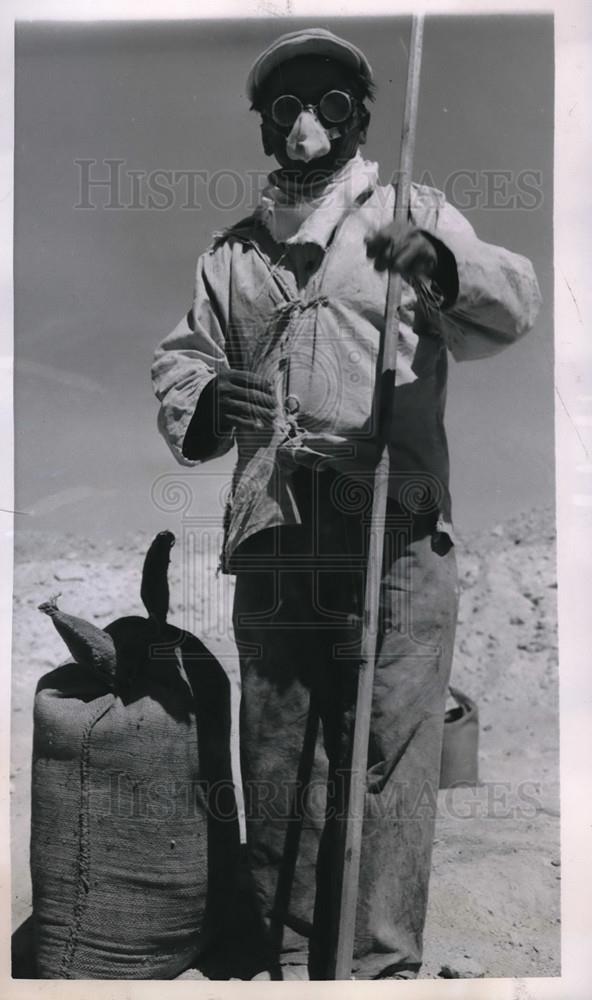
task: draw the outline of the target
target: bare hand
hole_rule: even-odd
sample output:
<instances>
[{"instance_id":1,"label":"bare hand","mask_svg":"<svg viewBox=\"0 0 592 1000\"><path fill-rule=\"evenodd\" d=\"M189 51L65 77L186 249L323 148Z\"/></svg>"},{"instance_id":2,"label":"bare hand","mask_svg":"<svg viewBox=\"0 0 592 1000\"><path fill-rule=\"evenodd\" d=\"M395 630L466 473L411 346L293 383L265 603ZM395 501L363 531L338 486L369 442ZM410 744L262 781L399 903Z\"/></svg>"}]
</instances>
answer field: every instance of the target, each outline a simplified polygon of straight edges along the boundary
<instances>
[{"instance_id":1,"label":"bare hand","mask_svg":"<svg viewBox=\"0 0 592 1000\"><path fill-rule=\"evenodd\" d=\"M400 273L405 279L422 276L429 277L433 275L438 261L436 249L428 237L422 231L410 227L397 238L398 225L393 222L366 239L368 257L374 260L374 266L379 271L389 270Z\"/></svg>"}]
</instances>

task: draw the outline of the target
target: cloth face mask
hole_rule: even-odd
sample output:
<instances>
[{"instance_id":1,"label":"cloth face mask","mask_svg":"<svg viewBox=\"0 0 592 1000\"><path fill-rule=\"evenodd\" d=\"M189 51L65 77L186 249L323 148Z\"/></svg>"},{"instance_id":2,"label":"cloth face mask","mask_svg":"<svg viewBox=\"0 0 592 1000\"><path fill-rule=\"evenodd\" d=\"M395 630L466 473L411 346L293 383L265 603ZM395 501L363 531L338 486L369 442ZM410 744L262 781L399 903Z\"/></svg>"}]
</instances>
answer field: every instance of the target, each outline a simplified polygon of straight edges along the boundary
<instances>
[{"instance_id":1,"label":"cloth face mask","mask_svg":"<svg viewBox=\"0 0 592 1000\"><path fill-rule=\"evenodd\" d=\"M330 152L331 146L331 139L336 138L340 133L339 129L334 128L327 130L321 124L315 114L308 110L303 110L296 120L288 136L286 143L286 152L291 159L309 162L314 159L321 157Z\"/></svg>"}]
</instances>

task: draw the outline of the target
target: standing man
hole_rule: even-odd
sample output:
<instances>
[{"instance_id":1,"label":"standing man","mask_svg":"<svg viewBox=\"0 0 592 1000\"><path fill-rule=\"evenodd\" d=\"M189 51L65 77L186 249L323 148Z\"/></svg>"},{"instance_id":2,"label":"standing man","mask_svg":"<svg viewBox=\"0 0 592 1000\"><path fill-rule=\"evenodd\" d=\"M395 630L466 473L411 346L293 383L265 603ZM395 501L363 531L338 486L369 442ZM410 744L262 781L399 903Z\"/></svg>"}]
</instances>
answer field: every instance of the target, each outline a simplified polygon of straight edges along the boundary
<instances>
[{"instance_id":1,"label":"standing man","mask_svg":"<svg viewBox=\"0 0 592 1000\"><path fill-rule=\"evenodd\" d=\"M362 158L374 92L373 74L366 56L348 41L317 27L282 35L256 59L246 85L252 108L260 115L263 149L278 162L253 214L217 236L198 262L193 308L156 351L153 384L161 404L159 426L177 459L184 464L203 462L237 446L238 457L225 524L223 568L236 576L234 626L241 667L240 755L245 798L248 857L262 923L259 968L280 979L307 951L310 979L328 979L336 943L336 921L356 691L374 464L377 459L375 390L389 269L404 276L395 389L388 395L391 461L354 959L354 978L414 978L420 969L438 785L444 707L452 657L457 606L457 582L448 485L448 454L443 421L448 352L458 361L489 357L526 333L535 321L540 296L532 267L525 258L479 240L468 222L433 188L413 185L408 230L396 243L392 223L396 189L379 183L377 165Z\"/></svg>"}]
</instances>

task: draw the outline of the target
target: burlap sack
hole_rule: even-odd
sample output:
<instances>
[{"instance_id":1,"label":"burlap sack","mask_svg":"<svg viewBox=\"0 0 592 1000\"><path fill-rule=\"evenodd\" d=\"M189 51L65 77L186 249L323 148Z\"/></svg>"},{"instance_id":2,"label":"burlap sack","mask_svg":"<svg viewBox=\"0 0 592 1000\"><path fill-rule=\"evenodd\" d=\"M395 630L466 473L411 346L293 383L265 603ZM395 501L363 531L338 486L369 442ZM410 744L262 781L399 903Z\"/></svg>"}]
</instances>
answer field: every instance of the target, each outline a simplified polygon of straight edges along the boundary
<instances>
[{"instance_id":1,"label":"burlap sack","mask_svg":"<svg viewBox=\"0 0 592 1000\"><path fill-rule=\"evenodd\" d=\"M65 614L52 603L43 606L79 661L54 669L39 682L35 698L32 786L31 864L35 953L39 978L100 979L171 979L220 946L226 913L232 909L238 888L239 833L230 759L230 687L222 667L195 637L160 622L156 644L153 624L146 619L124 618L102 630ZM109 640L109 634L116 638L118 681L110 687L99 671L87 669L99 660L86 654ZM124 685L126 655L136 662Z\"/></svg>"}]
</instances>

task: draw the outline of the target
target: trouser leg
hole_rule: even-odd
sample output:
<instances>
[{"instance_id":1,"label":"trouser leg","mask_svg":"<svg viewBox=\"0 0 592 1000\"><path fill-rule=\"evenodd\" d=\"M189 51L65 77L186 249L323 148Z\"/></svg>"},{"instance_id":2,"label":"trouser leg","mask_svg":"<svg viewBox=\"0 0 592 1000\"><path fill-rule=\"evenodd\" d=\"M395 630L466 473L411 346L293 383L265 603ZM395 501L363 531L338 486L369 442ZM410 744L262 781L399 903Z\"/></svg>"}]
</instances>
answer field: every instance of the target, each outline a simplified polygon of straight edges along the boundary
<instances>
[{"instance_id":1,"label":"trouser leg","mask_svg":"<svg viewBox=\"0 0 592 1000\"><path fill-rule=\"evenodd\" d=\"M264 929L261 944L260 967L277 971L280 957L305 965L314 904L316 858L324 817L327 762L318 734L318 718L314 694L316 678L322 671L310 608L310 571L291 571L278 560L263 559L260 570L244 570L237 574L234 614L234 625L241 666L240 755L245 804L248 861Z\"/></svg>"},{"instance_id":2,"label":"trouser leg","mask_svg":"<svg viewBox=\"0 0 592 1000\"><path fill-rule=\"evenodd\" d=\"M395 541L386 557L381 592L381 625L373 699L353 969L356 978L372 978L391 970L414 977L420 969L436 809L445 700L451 665L457 607L457 582L454 550L445 537L429 532L408 542L404 539ZM343 851L346 780L340 779L330 791L340 820L329 819L324 831L319 856L315 925L310 960L310 978L326 979L336 944L336 915ZM356 700L348 678L346 702L339 717L329 711L325 727L333 733L332 771L348 770Z\"/></svg>"},{"instance_id":3,"label":"trouser leg","mask_svg":"<svg viewBox=\"0 0 592 1000\"><path fill-rule=\"evenodd\" d=\"M381 602L385 628L377 663L372 721L368 781L368 812L362 858L361 901L356 950L361 976L376 975L392 964L418 971L421 961L438 791L446 694L451 670L458 603L457 574L454 548L443 537L431 534L411 543L406 554L391 564L384 576ZM382 865L376 865L376 854L382 855Z\"/></svg>"}]
</instances>

